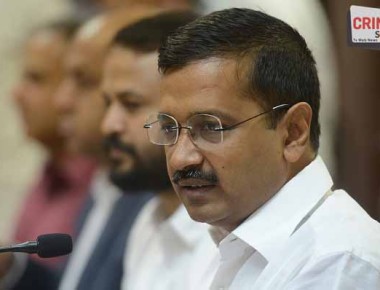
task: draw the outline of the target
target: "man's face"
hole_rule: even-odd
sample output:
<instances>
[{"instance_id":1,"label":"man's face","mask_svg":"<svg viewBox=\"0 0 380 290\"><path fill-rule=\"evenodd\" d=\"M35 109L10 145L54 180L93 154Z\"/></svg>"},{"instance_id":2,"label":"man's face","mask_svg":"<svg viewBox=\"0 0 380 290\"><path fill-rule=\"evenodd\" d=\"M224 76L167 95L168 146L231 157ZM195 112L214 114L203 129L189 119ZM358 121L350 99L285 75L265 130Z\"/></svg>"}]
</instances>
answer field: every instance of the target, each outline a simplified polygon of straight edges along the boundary
<instances>
[{"instance_id":1,"label":"man's face","mask_svg":"<svg viewBox=\"0 0 380 290\"><path fill-rule=\"evenodd\" d=\"M67 58L65 60L65 75L57 96L56 104L61 116L60 130L68 139L68 144L71 149L84 153L91 154L99 154L101 151L101 140L100 125L104 112L104 103L101 97L100 88L101 74L104 57L104 53L102 48L98 46L96 42L86 39L79 39L74 41L69 50Z\"/></svg>"},{"instance_id":2,"label":"man's face","mask_svg":"<svg viewBox=\"0 0 380 290\"><path fill-rule=\"evenodd\" d=\"M108 155L111 161L111 180L123 190L162 190L171 187L167 173L163 148L157 147L149 142L143 127L148 115L157 109L159 98L159 86L160 78L157 68L157 53L138 53L126 48L115 46L110 51L106 58L102 86L103 94L107 108L106 114L102 126Z\"/></svg>"},{"instance_id":3,"label":"man's face","mask_svg":"<svg viewBox=\"0 0 380 290\"><path fill-rule=\"evenodd\" d=\"M62 62L66 49L66 40L58 33L50 31L41 31L31 37L27 43L25 49L22 76L14 91L13 95L16 102L21 111L25 130L28 136L39 141L48 146L53 142L58 142L58 115L54 105L54 95L61 80L62 76Z\"/></svg>"},{"instance_id":4,"label":"man's face","mask_svg":"<svg viewBox=\"0 0 380 290\"><path fill-rule=\"evenodd\" d=\"M283 137L275 130L269 130L264 116L243 124L232 131L224 131L224 139L222 143L212 144L201 149L194 144L187 129L182 129L177 144L165 146L169 176L182 176L173 183L174 188L193 219L222 227L228 230L233 230L277 191L286 180L286 168L283 158ZM241 92L242 80L238 79L237 66L235 61L214 58L194 63L164 76L162 80L159 112L171 115L178 121L180 125L185 126L188 118L198 113L205 113L219 117L224 128L264 111L254 100L242 96Z\"/></svg>"}]
</instances>

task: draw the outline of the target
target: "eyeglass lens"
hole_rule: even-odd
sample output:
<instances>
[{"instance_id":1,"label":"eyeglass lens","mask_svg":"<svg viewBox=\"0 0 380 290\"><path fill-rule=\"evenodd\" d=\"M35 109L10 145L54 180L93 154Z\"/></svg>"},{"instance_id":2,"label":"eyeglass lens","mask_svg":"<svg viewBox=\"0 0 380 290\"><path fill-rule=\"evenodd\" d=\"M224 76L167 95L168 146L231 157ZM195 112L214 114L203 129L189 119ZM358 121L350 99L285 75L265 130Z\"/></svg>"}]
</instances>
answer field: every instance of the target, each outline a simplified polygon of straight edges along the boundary
<instances>
[{"instance_id":1,"label":"eyeglass lens","mask_svg":"<svg viewBox=\"0 0 380 290\"><path fill-rule=\"evenodd\" d=\"M173 117L165 114L158 114L150 117L148 120L149 127L148 128L148 136L152 143L160 145L168 145L175 144L178 138L179 132L181 128L190 130L190 135L194 143L200 145L204 142L209 143L219 143L223 141L223 131L216 131L222 128L220 120L214 116L206 114L198 114L191 117L187 122L186 126L181 127Z\"/></svg>"}]
</instances>

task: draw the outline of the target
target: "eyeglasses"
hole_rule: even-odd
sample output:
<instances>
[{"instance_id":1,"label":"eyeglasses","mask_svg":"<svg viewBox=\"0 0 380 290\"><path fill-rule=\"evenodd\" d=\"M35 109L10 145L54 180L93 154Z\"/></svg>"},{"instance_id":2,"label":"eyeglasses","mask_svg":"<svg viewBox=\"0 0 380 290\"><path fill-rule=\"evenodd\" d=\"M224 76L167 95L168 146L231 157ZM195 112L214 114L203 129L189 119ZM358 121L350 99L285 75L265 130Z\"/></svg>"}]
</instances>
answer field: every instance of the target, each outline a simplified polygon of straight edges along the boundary
<instances>
[{"instance_id":1,"label":"eyeglasses","mask_svg":"<svg viewBox=\"0 0 380 290\"><path fill-rule=\"evenodd\" d=\"M177 143L181 129L188 129L190 133L190 136L194 144L201 148L206 148L208 145L222 143L224 138L224 131L232 130L246 122L247 122L265 114L278 110L290 107L289 103L276 106L271 109L229 126L223 127L220 119L213 115L201 113L191 116L187 121L185 126L181 126L175 118L167 114L162 113L158 113L150 116L144 126L147 131L148 137L151 143L158 145L173 145Z\"/></svg>"}]
</instances>

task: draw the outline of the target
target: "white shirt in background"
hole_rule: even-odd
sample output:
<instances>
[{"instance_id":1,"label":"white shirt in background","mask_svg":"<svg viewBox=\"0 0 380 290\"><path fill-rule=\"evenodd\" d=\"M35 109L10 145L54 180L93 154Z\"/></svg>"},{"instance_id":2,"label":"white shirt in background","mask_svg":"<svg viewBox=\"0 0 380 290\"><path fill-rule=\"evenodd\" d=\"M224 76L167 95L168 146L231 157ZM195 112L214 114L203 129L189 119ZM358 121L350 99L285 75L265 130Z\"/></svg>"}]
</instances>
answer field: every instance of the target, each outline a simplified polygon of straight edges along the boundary
<instances>
[{"instance_id":1,"label":"white shirt in background","mask_svg":"<svg viewBox=\"0 0 380 290\"><path fill-rule=\"evenodd\" d=\"M192 290L215 289L242 290L247 289L264 290L303 290L307 289L324 290L380 290L380 224L374 220L343 190L329 191L333 184L330 176L321 158L317 158L286 184L278 193L231 233L213 227L211 232L215 242L219 248L219 252L210 257L210 245L206 245L194 257L189 275ZM302 224L301 220L314 208L314 213ZM326 193L331 193L317 208L316 206ZM298 230L294 231L301 222L302 226Z\"/></svg>"},{"instance_id":2,"label":"white shirt in background","mask_svg":"<svg viewBox=\"0 0 380 290\"><path fill-rule=\"evenodd\" d=\"M122 290L178 290L184 288L185 276L188 275L189 263L195 249L203 239L210 239L207 231L208 225L195 222L189 216L185 208L181 205L172 216L164 220L159 209L160 202L158 196L147 203L137 218L130 235L124 263L125 269L122 286Z\"/></svg>"}]
</instances>

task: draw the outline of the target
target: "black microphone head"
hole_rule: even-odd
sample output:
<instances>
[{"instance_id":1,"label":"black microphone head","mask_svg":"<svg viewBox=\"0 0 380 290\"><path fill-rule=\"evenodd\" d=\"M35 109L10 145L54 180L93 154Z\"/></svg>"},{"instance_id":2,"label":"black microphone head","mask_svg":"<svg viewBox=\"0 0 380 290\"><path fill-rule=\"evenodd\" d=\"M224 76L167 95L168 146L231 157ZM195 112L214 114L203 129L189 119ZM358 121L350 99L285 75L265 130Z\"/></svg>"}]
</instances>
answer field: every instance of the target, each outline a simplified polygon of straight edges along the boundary
<instances>
[{"instance_id":1,"label":"black microphone head","mask_svg":"<svg viewBox=\"0 0 380 290\"><path fill-rule=\"evenodd\" d=\"M42 235L37 238L37 252L38 256L44 258L48 258L60 256L70 254L72 250L72 241L71 236L67 234L56 233L54 234L50 234Z\"/></svg>"}]
</instances>

